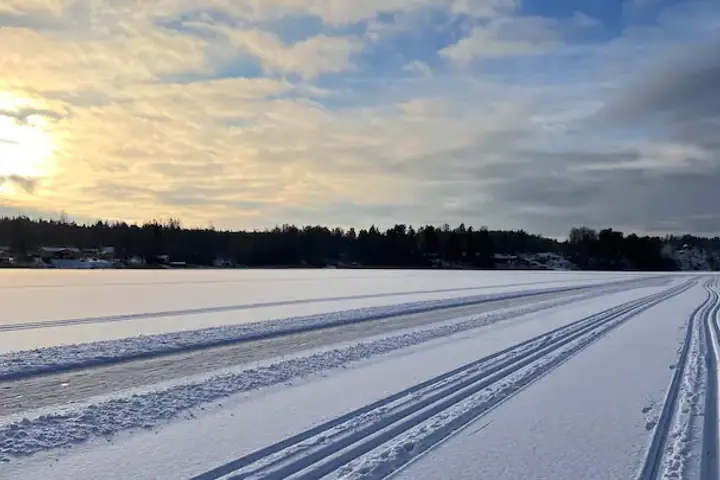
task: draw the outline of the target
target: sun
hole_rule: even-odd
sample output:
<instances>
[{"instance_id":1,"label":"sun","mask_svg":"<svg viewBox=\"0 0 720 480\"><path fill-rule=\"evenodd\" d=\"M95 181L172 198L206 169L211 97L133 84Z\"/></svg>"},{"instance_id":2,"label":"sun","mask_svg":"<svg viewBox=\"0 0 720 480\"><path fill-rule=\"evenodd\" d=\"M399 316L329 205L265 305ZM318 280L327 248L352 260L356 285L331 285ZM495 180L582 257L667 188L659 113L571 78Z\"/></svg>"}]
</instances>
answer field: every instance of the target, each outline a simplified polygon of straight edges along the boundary
<instances>
[{"instance_id":1,"label":"sun","mask_svg":"<svg viewBox=\"0 0 720 480\"><path fill-rule=\"evenodd\" d=\"M33 113L43 111L33 106L29 100L0 92L0 181L0 191L7 193L11 191L18 182L7 182L8 179L19 179L21 183L40 179L51 175L53 156L55 149L49 123L41 113Z\"/></svg>"}]
</instances>

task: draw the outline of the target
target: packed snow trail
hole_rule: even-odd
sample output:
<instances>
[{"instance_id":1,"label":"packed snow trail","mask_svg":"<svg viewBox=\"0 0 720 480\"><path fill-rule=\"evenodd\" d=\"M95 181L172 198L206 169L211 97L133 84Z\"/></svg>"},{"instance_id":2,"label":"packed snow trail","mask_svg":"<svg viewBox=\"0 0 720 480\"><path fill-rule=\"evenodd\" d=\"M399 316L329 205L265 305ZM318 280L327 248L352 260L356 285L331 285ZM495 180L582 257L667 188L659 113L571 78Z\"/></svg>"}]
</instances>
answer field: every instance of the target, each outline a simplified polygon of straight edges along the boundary
<instances>
[{"instance_id":1,"label":"packed snow trail","mask_svg":"<svg viewBox=\"0 0 720 480\"><path fill-rule=\"evenodd\" d=\"M197 476L194 480L208 480L226 477L236 479L252 478L273 479L314 479L327 476L334 477L383 478L460 428L493 408L635 315L686 291L697 282L690 281L660 293L635 300L580 320L442 375L245 456ZM367 464L361 460L369 456L373 459Z\"/></svg>"},{"instance_id":2,"label":"packed snow trail","mask_svg":"<svg viewBox=\"0 0 720 480\"><path fill-rule=\"evenodd\" d=\"M228 312L238 312L250 310L264 310L274 307L297 307L310 304L335 303L362 300L375 300L387 298L392 301L393 297L410 297L439 295L443 298L458 297L464 292L505 289L518 292L514 287L555 284L557 289L608 285L612 283L629 282L642 279L667 277L667 275L645 275L643 276L620 277L614 276L602 282L596 281L589 283L574 279L550 280L539 282L519 282L507 284L485 284L451 288L427 288L412 290L387 291L368 293L356 293L344 295L330 295L319 297L315 296L228 304L227 300L221 303L209 304L203 300L203 306L195 307L185 299L179 302L185 308L143 310L138 312L135 308L126 313L106 313L98 315L58 318L56 312L46 313L50 318L25 318L24 311L13 307L15 294L7 299L11 311L16 310L19 318L10 317L0 320L0 332L9 331L31 330L41 328L64 327L78 325L87 325L134 321L172 317L181 317ZM4 300L5 293L0 289L0 299ZM192 291L188 291L184 294L194 296ZM86 304L93 299L85 298ZM177 299L169 303L178 303Z\"/></svg>"},{"instance_id":3,"label":"packed snow trail","mask_svg":"<svg viewBox=\"0 0 720 480\"><path fill-rule=\"evenodd\" d=\"M74 387L96 389L93 383L105 384L119 379L105 376L100 368L77 373L86 381L75 384L62 382L63 376L36 377L38 381L57 381L40 385L40 390L24 388L25 382L10 382L3 386L11 394L3 404L8 416L0 419L0 436L13 439L8 443L0 443L0 461L66 447L98 437L108 438L118 433L164 425L170 419L188 418L194 408L200 411L210 404L236 394L274 386L282 388L281 383L299 381L310 376L326 376L365 361L383 361L382 357L393 353L402 358L405 349L416 349L424 344L451 342L450 335L462 343L461 337L482 336L487 354L497 351L487 341L497 341L507 347L556 327L562 326L596 312L600 302L620 305L651 292L655 294L665 290L658 287L651 287L640 291L617 293L568 305L568 299L556 299L540 304L459 318L420 329L411 328L392 336L381 335L358 342L303 353L286 358L275 358L237 368L216 370L199 376L169 379L146 388L131 388L114 395L89 398L73 405L46 408L32 409L34 405L57 405L56 398L75 399ZM474 358L472 349L467 352L464 362L445 364L453 368ZM519 332L519 337L496 335L507 330ZM119 387L127 386L133 375L126 370L123 383ZM551 326L543 327L545 315ZM567 306L570 312L583 312L574 315L565 313ZM552 304L566 306L552 310ZM533 333L526 335L522 333L526 328ZM444 370L433 370L435 376ZM422 380L433 377L421 375Z\"/></svg>"},{"instance_id":4,"label":"packed snow trail","mask_svg":"<svg viewBox=\"0 0 720 480\"><path fill-rule=\"evenodd\" d=\"M155 335L148 335L121 339L7 352L0 355L0 382L25 378L38 375L65 372L171 355L189 351L209 349L237 344L358 324L401 318L410 315L430 314L445 311L450 315L454 311L506 301L534 299L539 300L549 296L588 292L598 294L667 283L672 277L655 277L569 287L538 289L437 300L404 303L396 305L347 310L331 313L256 322L243 325L233 325Z\"/></svg>"},{"instance_id":5,"label":"packed snow trail","mask_svg":"<svg viewBox=\"0 0 720 480\"><path fill-rule=\"evenodd\" d=\"M291 306L315 303L336 302L352 300L359 300L415 295L458 292L530 285L534 285L538 283L520 283L516 284L493 286L469 287L453 289L420 290L414 291L402 291L386 293L362 294L338 297L325 297L244 304L174 310L134 313L95 317L52 320L6 324L0 324L0 332L36 329L43 328L129 321L166 317L175 317L214 313L259 309L282 306ZM575 287L562 287L558 290L584 288L589 285L582 285ZM542 282L545 284L562 282Z\"/></svg>"},{"instance_id":6,"label":"packed snow trail","mask_svg":"<svg viewBox=\"0 0 720 480\"><path fill-rule=\"evenodd\" d=\"M718 449L720 442L718 438L718 369L720 350L720 327L717 322L720 309L720 295L716 279L704 283L708 293L706 301L695 310L688 324L685 340L651 443L637 480L657 480L661 479L698 478L702 480L715 480L719 478Z\"/></svg>"},{"instance_id":7,"label":"packed snow trail","mask_svg":"<svg viewBox=\"0 0 720 480\"><path fill-rule=\"evenodd\" d=\"M61 358L45 367L49 373L32 375L40 369L34 362L21 363L19 355L12 356L17 360L10 364L12 368L27 375L11 382L0 377L0 384L13 385L8 395L0 397L0 416L33 409L76 402L90 397L143 386L176 378L181 378L347 342L355 342L371 337L390 334L409 329L425 329L427 340L531 314L628 290L628 286L594 290L586 293L564 294L496 302L475 306L393 317L366 324L353 324L254 341L243 342L209 349L189 349L173 355L159 355L139 360L83 366L74 355L72 359L78 363L68 363L70 369L56 368L61 364ZM103 354L103 358L110 358L110 354ZM41 352L33 351L33 357Z\"/></svg>"}]
</instances>

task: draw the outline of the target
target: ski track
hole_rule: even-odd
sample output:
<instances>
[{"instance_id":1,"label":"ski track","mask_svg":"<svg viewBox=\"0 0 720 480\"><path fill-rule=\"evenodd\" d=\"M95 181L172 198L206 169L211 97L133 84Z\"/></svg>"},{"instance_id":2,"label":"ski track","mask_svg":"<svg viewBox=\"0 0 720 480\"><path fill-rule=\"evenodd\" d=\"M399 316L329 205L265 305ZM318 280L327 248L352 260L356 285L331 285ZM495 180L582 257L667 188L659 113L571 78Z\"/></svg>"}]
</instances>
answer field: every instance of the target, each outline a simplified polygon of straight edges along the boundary
<instances>
[{"instance_id":1,"label":"ski track","mask_svg":"<svg viewBox=\"0 0 720 480\"><path fill-rule=\"evenodd\" d=\"M371 299L399 296L445 293L535 285L537 282L495 286L494 285L486 286L440 289L433 289L338 296L288 300L198 308L135 313L93 317L34 321L12 324L0 324L0 333L6 332L55 327L108 323L159 318L184 316L259 309L273 307L291 306L318 303ZM586 284L559 288L556 290L562 291L608 285L616 282L607 282L600 284ZM631 283L640 279L635 278L621 281ZM564 281L541 282L544 283L568 283ZM465 297L469 302L471 297ZM493 293L485 296L491 297Z\"/></svg>"},{"instance_id":2,"label":"ski track","mask_svg":"<svg viewBox=\"0 0 720 480\"><path fill-rule=\"evenodd\" d=\"M251 323L120 339L41 348L32 350L14 351L0 355L0 383L42 374L51 374L150 358L187 351L213 348L243 342L253 341L376 320L380 320L402 315L422 313L486 303L545 295L588 291L604 294L617 290L667 284L673 277L650 277L616 282L568 287L532 290L406 303L396 305L365 308L322 314Z\"/></svg>"},{"instance_id":3,"label":"ski track","mask_svg":"<svg viewBox=\"0 0 720 480\"><path fill-rule=\"evenodd\" d=\"M432 330L438 333L469 327L478 328L495 324L507 320L618 293L628 292L627 287L614 289L519 299L501 302L488 303L486 309L476 306L391 318L367 324L353 324L310 332L280 336L265 340L252 342L242 342L216 348L187 350L171 355L154 356L146 359L95 366L89 370L81 368L44 375L29 376L0 384L0 388L10 395L0 400L0 417L25 411L78 402L90 398L146 387L171 379L198 378L203 375L216 374L221 370L270 361L274 358L305 355L325 349L423 329L455 324L450 330ZM58 385L72 385L72 388L58 388Z\"/></svg>"},{"instance_id":4,"label":"ski track","mask_svg":"<svg viewBox=\"0 0 720 480\"><path fill-rule=\"evenodd\" d=\"M69 288L95 288L133 286L146 286L151 287L159 285L199 285L263 283L269 283L274 285L280 282L289 283L295 283L318 282L317 278L295 278L241 279L208 280L175 280L167 281L157 280L149 282L145 281L104 282L100 283L76 283L68 285L64 283L54 284L26 284L0 285L0 290L15 290L20 289L24 290L33 288L42 289ZM372 293L370 298L377 296L394 296L429 293L440 293L460 291L535 285L558 283L567 283L569 280L548 280L528 282L470 287L465 287L411 291L385 292L378 295ZM358 281L354 277L337 277L332 279L333 282L342 281ZM383 280L388 277L379 276L377 277L366 277L361 280L371 280L375 278ZM334 299L345 299L345 297L327 297ZM320 299L309 299L313 301L323 301L324 297ZM350 298L358 298L354 296Z\"/></svg>"},{"instance_id":5,"label":"ski track","mask_svg":"<svg viewBox=\"0 0 720 480\"><path fill-rule=\"evenodd\" d=\"M322 424L196 476L192 480L212 480L220 478L245 479L308 479L326 478L378 479L385 477L465 425L487 412L635 315L684 292L698 282L692 280L662 292L637 299L590 316L462 367Z\"/></svg>"},{"instance_id":6,"label":"ski track","mask_svg":"<svg viewBox=\"0 0 720 480\"><path fill-rule=\"evenodd\" d=\"M707 300L695 310L688 324L685 340L658 420L643 464L638 475L637 480L674 480L696 478L703 480L715 480L719 478L718 449L720 442L718 438L718 367L720 351L720 325L718 325L720 309L720 292L717 279L710 279L704 285L708 292Z\"/></svg>"},{"instance_id":7,"label":"ski track","mask_svg":"<svg viewBox=\"0 0 720 480\"><path fill-rule=\"evenodd\" d=\"M321 373L372 357L506 319L568 303L568 299L561 299L554 303L550 302L519 309L476 316L401 334L352 344L302 357L292 358L267 365L218 375L200 381L177 384L164 389L111 399L103 402L33 415L26 412L28 418L0 425L0 461L8 461L17 456L26 456L48 449L64 447L96 437L110 437L121 431L140 428L148 429L201 405L236 393L253 390ZM634 305L688 288L692 281L625 304ZM568 326L537 336L535 342L550 341ZM595 315L570 325L588 323ZM533 340L530 340L512 348L520 348ZM617 306L607 312L615 312L623 306Z\"/></svg>"}]
</instances>

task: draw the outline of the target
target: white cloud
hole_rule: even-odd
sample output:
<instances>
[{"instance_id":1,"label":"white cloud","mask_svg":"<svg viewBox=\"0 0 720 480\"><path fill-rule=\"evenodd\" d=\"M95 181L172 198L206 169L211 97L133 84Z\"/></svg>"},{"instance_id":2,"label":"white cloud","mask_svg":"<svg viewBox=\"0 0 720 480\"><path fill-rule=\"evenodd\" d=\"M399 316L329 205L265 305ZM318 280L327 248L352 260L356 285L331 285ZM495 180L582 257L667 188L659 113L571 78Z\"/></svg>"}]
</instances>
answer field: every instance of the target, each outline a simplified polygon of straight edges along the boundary
<instances>
[{"instance_id":1,"label":"white cloud","mask_svg":"<svg viewBox=\"0 0 720 480\"><path fill-rule=\"evenodd\" d=\"M425 77L429 77L432 76L432 69L425 63L418 60L414 60L403 66L403 70Z\"/></svg>"},{"instance_id":2,"label":"white cloud","mask_svg":"<svg viewBox=\"0 0 720 480\"><path fill-rule=\"evenodd\" d=\"M286 45L274 34L258 30L237 30L228 32L233 45L259 59L264 69L270 72L291 73L296 73L307 79L313 79L321 74L342 72L353 68L350 58L352 54L359 52L362 48L362 44L357 40L349 38L319 35L291 45Z\"/></svg>"},{"instance_id":3,"label":"white cloud","mask_svg":"<svg viewBox=\"0 0 720 480\"><path fill-rule=\"evenodd\" d=\"M62 0L3 0L0 4L0 12L16 14L38 12L49 12L57 14L61 13L63 9L63 4Z\"/></svg>"},{"instance_id":4,"label":"white cloud","mask_svg":"<svg viewBox=\"0 0 720 480\"><path fill-rule=\"evenodd\" d=\"M62 112L44 127L53 142L56 171L39 181L30 194L17 187L19 176L4 178L4 188L13 183L12 205L37 211L63 209L80 218L109 217L140 221L155 217L181 217L187 225L206 225L210 220L223 227L263 227L269 222L304 221L303 212L318 212L313 221L332 223L339 217L357 223L387 218L406 222L480 221L501 227L537 227L593 189L596 175L615 179L624 186L638 169L662 175L709 167L710 153L689 140L626 147L617 158L618 138L606 137L604 127L588 132L587 123L610 88L619 87L618 70L630 76L648 43L665 56L667 49L655 41L662 33L659 27L651 37L628 35L613 48L623 51L623 64L602 47L588 46L584 62L540 69L517 57L511 74L523 77L517 84L500 66L496 76L479 76L405 55L424 43L406 43L432 29L442 29L432 8L440 6L451 14L473 16L463 38L440 54L460 66L480 57L510 57L547 52L562 45L566 29L595 27L596 21L579 15L564 22L512 16L516 2L503 0L159 0L84 0L67 9L68 2L0 0L3 14L19 16L12 23L28 27L0 28L0 111L17 111L17 100L28 111ZM270 29L293 23L295 14L316 14L328 27L368 20L369 32L352 37L327 32L292 43ZM210 79L223 67L236 67L239 59L257 58L265 77ZM176 19L185 12L209 35L193 36L161 27L159 21ZM514 223L513 210L533 204L547 214ZM610 211L608 196L598 198L592 211ZM578 162L596 168L578 181ZM373 34L377 40L404 34L390 42L363 45ZM224 12L232 21L214 21L210 11ZM351 75L316 81L321 75L345 72ZM363 64L353 65L356 53L367 53ZM378 69L368 60L386 53ZM308 33L304 24L289 34ZM397 75L396 67L414 75ZM393 74L383 75L389 61Z\"/></svg>"},{"instance_id":5,"label":"white cloud","mask_svg":"<svg viewBox=\"0 0 720 480\"><path fill-rule=\"evenodd\" d=\"M518 0L454 0L451 5L450 11L455 14L464 14L479 18L492 18L513 12L518 6Z\"/></svg>"},{"instance_id":6,"label":"white cloud","mask_svg":"<svg viewBox=\"0 0 720 480\"><path fill-rule=\"evenodd\" d=\"M464 65L469 63L477 57L491 57L538 54L553 50L563 44L560 33L552 22L538 17L503 17L491 21L484 25L475 27L469 35L458 42L440 51L440 55L445 57L458 64Z\"/></svg>"},{"instance_id":7,"label":"white cloud","mask_svg":"<svg viewBox=\"0 0 720 480\"><path fill-rule=\"evenodd\" d=\"M302 14L314 15L322 19L327 25L347 25L375 18L379 13L410 12L432 6L441 6L449 4L447 0L286 0L204 0L202 5L208 8L222 12L235 18L258 22L278 19L284 16ZM176 15L182 12L198 8L198 0L155 0L153 10L157 13L161 12L165 15Z\"/></svg>"},{"instance_id":8,"label":"white cloud","mask_svg":"<svg viewBox=\"0 0 720 480\"><path fill-rule=\"evenodd\" d=\"M374 18L380 12L408 12L434 5L442 5L447 0L365 0L361 1L355 0L270 0L270 3L286 6L292 6L302 11L316 15L329 24L341 25L354 23Z\"/></svg>"}]
</instances>

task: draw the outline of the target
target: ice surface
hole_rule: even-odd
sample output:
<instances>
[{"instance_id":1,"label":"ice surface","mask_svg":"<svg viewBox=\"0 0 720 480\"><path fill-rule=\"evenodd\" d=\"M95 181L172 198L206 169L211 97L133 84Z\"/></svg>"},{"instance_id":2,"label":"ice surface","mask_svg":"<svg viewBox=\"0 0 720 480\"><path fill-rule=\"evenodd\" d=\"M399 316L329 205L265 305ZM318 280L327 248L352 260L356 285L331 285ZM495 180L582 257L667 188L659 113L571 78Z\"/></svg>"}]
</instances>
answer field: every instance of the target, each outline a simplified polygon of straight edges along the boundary
<instances>
[{"instance_id":1,"label":"ice surface","mask_svg":"<svg viewBox=\"0 0 720 480\"><path fill-rule=\"evenodd\" d=\"M447 320L412 328L185 379L169 379L164 383L40 411L26 411L0 420L0 474L0 478L188 478L480 358L601 311L669 288L660 283L532 312L533 304ZM15 310L44 291L49 305L34 305L12 320L1 320L8 328L33 322L210 308L218 310L59 327L0 331L7 352L21 345L55 345L128 337L125 354L144 344L147 351L192 338L207 339L210 332L234 335L339 317L334 312L356 307L363 309L346 318L359 318L372 309L391 309L462 297L639 278L639 274L476 272L289 271L223 272L113 272L47 272L45 277L22 271L14 283L0 273L0 300L10 300L15 289L22 298L11 304ZM486 395L510 390L510 399L407 467L401 478L574 478L631 479L640 464L657 416L690 312L703 300L702 288L698 286L633 318L522 391L513 391L511 383L492 385ZM361 457L344 472L359 479L384 470L393 451L411 453L420 428L439 424L462 411L453 409L386 445ZM116 355L123 355L123 341L52 350L60 361L104 355L101 346L113 345ZM134 304L123 299L130 291L149 291ZM63 305L96 294L98 303ZM23 362L4 355L6 372ZM13 382L0 383L0 394L12 394ZM265 302L296 302L275 306L249 306ZM231 325L197 334L196 328ZM46 357L25 366L52 364ZM342 297L346 300L317 301L324 296ZM137 337L149 333L171 333L162 337ZM677 286L690 277L682 275L671 283ZM218 313L227 306L243 306Z\"/></svg>"},{"instance_id":2,"label":"ice surface","mask_svg":"<svg viewBox=\"0 0 720 480\"><path fill-rule=\"evenodd\" d=\"M341 311L337 312L238 325L233 325L153 335L138 336L121 339L11 351L4 354L0 349L0 380L23 378L29 375L64 371L73 368L104 365L130 359L138 359L191 349L225 345L241 341L257 340L333 326L339 326L381 319L403 314L423 313L454 307L467 306L512 299L574 292L597 295L626 288L641 288L646 282L627 284L623 282L618 285L614 281L608 287L588 290L575 287L538 288L516 292L512 291L439 300L432 300Z\"/></svg>"},{"instance_id":3,"label":"ice surface","mask_svg":"<svg viewBox=\"0 0 720 480\"><path fill-rule=\"evenodd\" d=\"M0 305L4 306L0 326L0 352L66 344L73 344L171 332L319 314L351 309L538 288L559 287L585 283L599 283L636 277L641 275L617 273L597 274L582 272L477 272L352 270L240 270L176 271L0 271ZM44 329L33 331L8 331L14 325L34 324L40 322L49 322ZM89 319L92 323L56 328L51 322Z\"/></svg>"},{"instance_id":4,"label":"ice surface","mask_svg":"<svg viewBox=\"0 0 720 480\"><path fill-rule=\"evenodd\" d=\"M90 413L85 409L57 422L47 422L48 418L28 421L31 426L52 427L47 431L62 436L68 423L73 424L75 432L114 426L125 420L141 427L143 421L153 428L150 433L116 438L112 443L120 448L108 449L97 443L81 448L73 448L74 453L61 453L58 462L47 462L48 456L40 455L38 461L11 463L12 470L37 475L43 472L70 475L81 471L93 478L105 478L100 467L111 470L132 458L131 464L122 468L133 478L150 478L157 473L157 464L163 464L163 474L182 477L228 460L270 441L276 441L290 433L361 405L470 361L595 312L662 289L656 288L620 293L557 309L549 313L534 314L491 325L477 331L467 331L361 361L352 368L336 370L302 381L297 374L291 378L293 384L251 395L246 399L237 395L222 401L223 408L209 410L205 415L194 408L191 420L177 422L156 432L157 420L169 412L173 415L178 404L209 387L222 388L223 380L212 380L203 387L193 386L186 390L178 387L159 393L166 396L140 396L114 404L106 411L103 406L95 407ZM318 356L319 364L301 358L299 364L312 367L316 365L339 366L331 361L336 354ZM273 367L264 371L266 375L285 375L285 369ZM359 345L354 345L344 352L358 351ZM200 395L198 405L210 399ZM310 368L307 373L324 371Z\"/></svg>"},{"instance_id":5,"label":"ice surface","mask_svg":"<svg viewBox=\"0 0 720 480\"><path fill-rule=\"evenodd\" d=\"M559 480L625 480L635 478L640 467L673 372L670 367L677 361L678 349L684 339L684 327L693 311L705 297L702 288L696 287L689 292L641 314L577 356L550 375L509 400L505 405L477 421L393 477L402 480L421 480L442 478L463 479L489 478L503 480L552 478Z\"/></svg>"}]
</instances>

